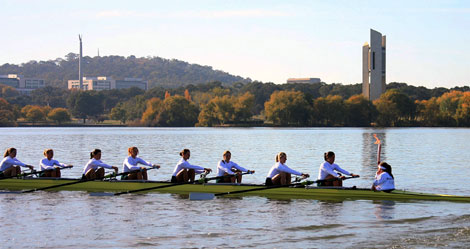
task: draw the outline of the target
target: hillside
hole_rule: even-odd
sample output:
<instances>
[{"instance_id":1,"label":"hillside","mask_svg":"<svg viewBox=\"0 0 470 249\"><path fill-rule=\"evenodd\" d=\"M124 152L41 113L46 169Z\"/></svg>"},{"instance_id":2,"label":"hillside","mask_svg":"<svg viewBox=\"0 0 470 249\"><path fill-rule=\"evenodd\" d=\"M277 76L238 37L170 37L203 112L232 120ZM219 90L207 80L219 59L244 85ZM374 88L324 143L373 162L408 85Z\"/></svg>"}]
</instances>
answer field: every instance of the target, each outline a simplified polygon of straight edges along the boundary
<instances>
[{"instance_id":1,"label":"hillside","mask_svg":"<svg viewBox=\"0 0 470 249\"><path fill-rule=\"evenodd\" d=\"M85 56L83 59L83 76L111 76L116 79L120 79L128 77L135 78L141 78L149 82L149 88L157 86L168 88L173 88L191 84L195 85L214 81L218 81L227 84L231 84L237 82L251 82L251 79L233 75L219 70L215 70L209 66L203 66L196 64L190 64L186 62L174 59L166 59L158 57L146 57L138 58L134 56L125 57L121 56L102 56L91 57ZM78 54L70 53L64 59L58 58L54 60L42 61L31 61L20 65L6 64L0 66L0 75L7 74L20 74L26 77L42 78L46 80L47 84L57 87L67 87L67 80L78 79Z\"/></svg>"}]
</instances>

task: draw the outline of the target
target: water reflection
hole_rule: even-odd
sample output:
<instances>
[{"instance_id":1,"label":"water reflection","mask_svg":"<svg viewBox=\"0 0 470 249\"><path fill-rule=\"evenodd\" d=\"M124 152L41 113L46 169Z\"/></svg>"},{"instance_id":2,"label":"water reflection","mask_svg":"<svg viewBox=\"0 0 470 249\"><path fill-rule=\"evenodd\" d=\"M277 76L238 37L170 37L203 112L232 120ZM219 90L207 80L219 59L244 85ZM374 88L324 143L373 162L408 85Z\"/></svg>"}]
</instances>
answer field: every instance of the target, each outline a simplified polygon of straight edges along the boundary
<instances>
[{"instance_id":1,"label":"water reflection","mask_svg":"<svg viewBox=\"0 0 470 249\"><path fill-rule=\"evenodd\" d=\"M337 216L342 212L343 204L343 202L338 200L321 200L319 201L318 202L318 207L320 216L324 218L323 220L326 221L336 220Z\"/></svg>"},{"instance_id":2,"label":"water reflection","mask_svg":"<svg viewBox=\"0 0 470 249\"><path fill-rule=\"evenodd\" d=\"M387 220L394 219L395 215L395 201L387 200L382 200L380 201L373 201L374 207L374 213L377 219L382 220Z\"/></svg>"},{"instance_id":3,"label":"water reflection","mask_svg":"<svg viewBox=\"0 0 470 249\"><path fill-rule=\"evenodd\" d=\"M377 169L377 156L378 147L375 143L374 145L375 139L372 134L377 134L377 136L381 141L381 161L385 161L386 157L385 158L386 152L386 134L385 130L377 132L370 130L364 130L362 137L363 141L362 152L362 167L363 175L367 177L374 176Z\"/></svg>"}]
</instances>

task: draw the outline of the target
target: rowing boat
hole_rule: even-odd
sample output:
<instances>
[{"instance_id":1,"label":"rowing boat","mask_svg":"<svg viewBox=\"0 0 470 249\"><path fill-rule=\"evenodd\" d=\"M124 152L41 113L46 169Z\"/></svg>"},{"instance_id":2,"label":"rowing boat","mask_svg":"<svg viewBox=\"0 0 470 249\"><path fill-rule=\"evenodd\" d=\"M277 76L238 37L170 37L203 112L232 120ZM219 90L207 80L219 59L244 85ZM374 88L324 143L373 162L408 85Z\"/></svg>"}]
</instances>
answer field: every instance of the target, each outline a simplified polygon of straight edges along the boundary
<instances>
[{"instance_id":1,"label":"rowing boat","mask_svg":"<svg viewBox=\"0 0 470 249\"><path fill-rule=\"evenodd\" d=\"M384 200L407 201L422 200L437 201L470 202L470 196L463 196L436 194L420 193L401 190L395 190L390 193L380 192L375 192L368 189L339 188L329 187L285 187L270 189L265 189L264 185L245 184L215 183L209 183L201 184L195 183L172 186L148 191L144 192L156 192L178 194L186 195L193 192L208 193L225 193L258 188L261 190L248 192L242 194L226 195L229 196L262 196L275 199L306 199L329 200ZM170 185L172 183L157 181L127 181L112 180L108 181L89 181L71 185L50 189L47 191L76 191L99 192L119 192ZM22 179L8 179L0 180L0 190L17 191L41 188L78 181L73 179L62 178L58 179L52 178L26 178Z\"/></svg>"}]
</instances>

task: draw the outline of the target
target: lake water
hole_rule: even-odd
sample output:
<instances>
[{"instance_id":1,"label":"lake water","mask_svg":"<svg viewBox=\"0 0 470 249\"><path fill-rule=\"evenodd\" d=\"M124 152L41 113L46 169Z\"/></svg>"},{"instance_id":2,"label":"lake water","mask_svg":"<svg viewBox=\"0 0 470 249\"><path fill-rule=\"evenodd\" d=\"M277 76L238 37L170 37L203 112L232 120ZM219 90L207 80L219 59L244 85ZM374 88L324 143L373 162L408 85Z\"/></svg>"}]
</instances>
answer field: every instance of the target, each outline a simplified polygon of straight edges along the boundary
<instances>
[{"instance_id":1,"label":"lake water","mask_svg":"<svg viewBox=\"0 0 470 249\"><path fill-rule=\"evenodd\" d=\"M334 202L311 200L278 200L261 197L221 198L210 201L189 201L186 196L157 193L108 197L89 196L86 192L42 192L18 195L0 194L1 248L34 247L61 248L108 247L117 248L140 247L193 248L213 248L250 247L273 248L399 248L470 247L470 204L441 202L348 201ZM103 151L102 160L120 168L130 146L137 146L143 159L163 166L160 170L148 171L151 180L169 180L182 148L192 149L190 163L214 169L224 150L231 150L233 162L257 172L244 178L244 183L262 183L278 152L287 152L289 167L308 173L315 179L324 153L330 150L336 152L336 164L362 177L343 182L345 186L370 187L375 174L377 146L372 135L376 133L382 141L382 159L392 165L396 188L422 192L470 195L469 172L469 154L470 129L420 128L388 129L338 128L286 129L261 128L1 128L0 149L14 147L18 149L18 160L37 166L45 148L54 148L55 158L61 162L75 165L73 169L63 171L63 176L78 178L93 149L98 147Z\"/></svg>"}]
</instances>

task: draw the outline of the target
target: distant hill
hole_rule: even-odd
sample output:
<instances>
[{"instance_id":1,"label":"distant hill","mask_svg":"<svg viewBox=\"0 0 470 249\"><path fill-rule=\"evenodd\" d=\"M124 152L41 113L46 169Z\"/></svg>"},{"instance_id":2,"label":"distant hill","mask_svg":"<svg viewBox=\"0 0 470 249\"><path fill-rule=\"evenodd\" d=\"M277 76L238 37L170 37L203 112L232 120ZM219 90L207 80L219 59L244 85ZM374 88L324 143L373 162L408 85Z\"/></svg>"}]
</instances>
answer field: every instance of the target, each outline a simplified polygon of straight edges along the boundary
<instances>
[{"instance_id":1,"label":"distant hill","mask_svg":"<svg viewBox=\"0 0 470 249\"><path fill-rule=\"evenodd\" d=\"M146 57L138 58L134 56L125 57L121 56L102 56L91 57L85 56L82 63L84 76L111 76L116 79L131 78L141 78L149 82L149 88L160 86L167 88L173 88L191 84L195 85L209 82L218 81L230 85L236 82L249 83L251 79L233 75L219 70L215 70L209 66L203 66L174 59L166 59L158 57ZM58 87L67 87L67 80L78 79L78 54L70 53L64 59L58 58L54 60L42 61L31 61L20 65L6 64L0 66L0 75L7 74L18 74L33 78L41 78L46 80L47 84Z\"/></svg>"}]
</instances>

